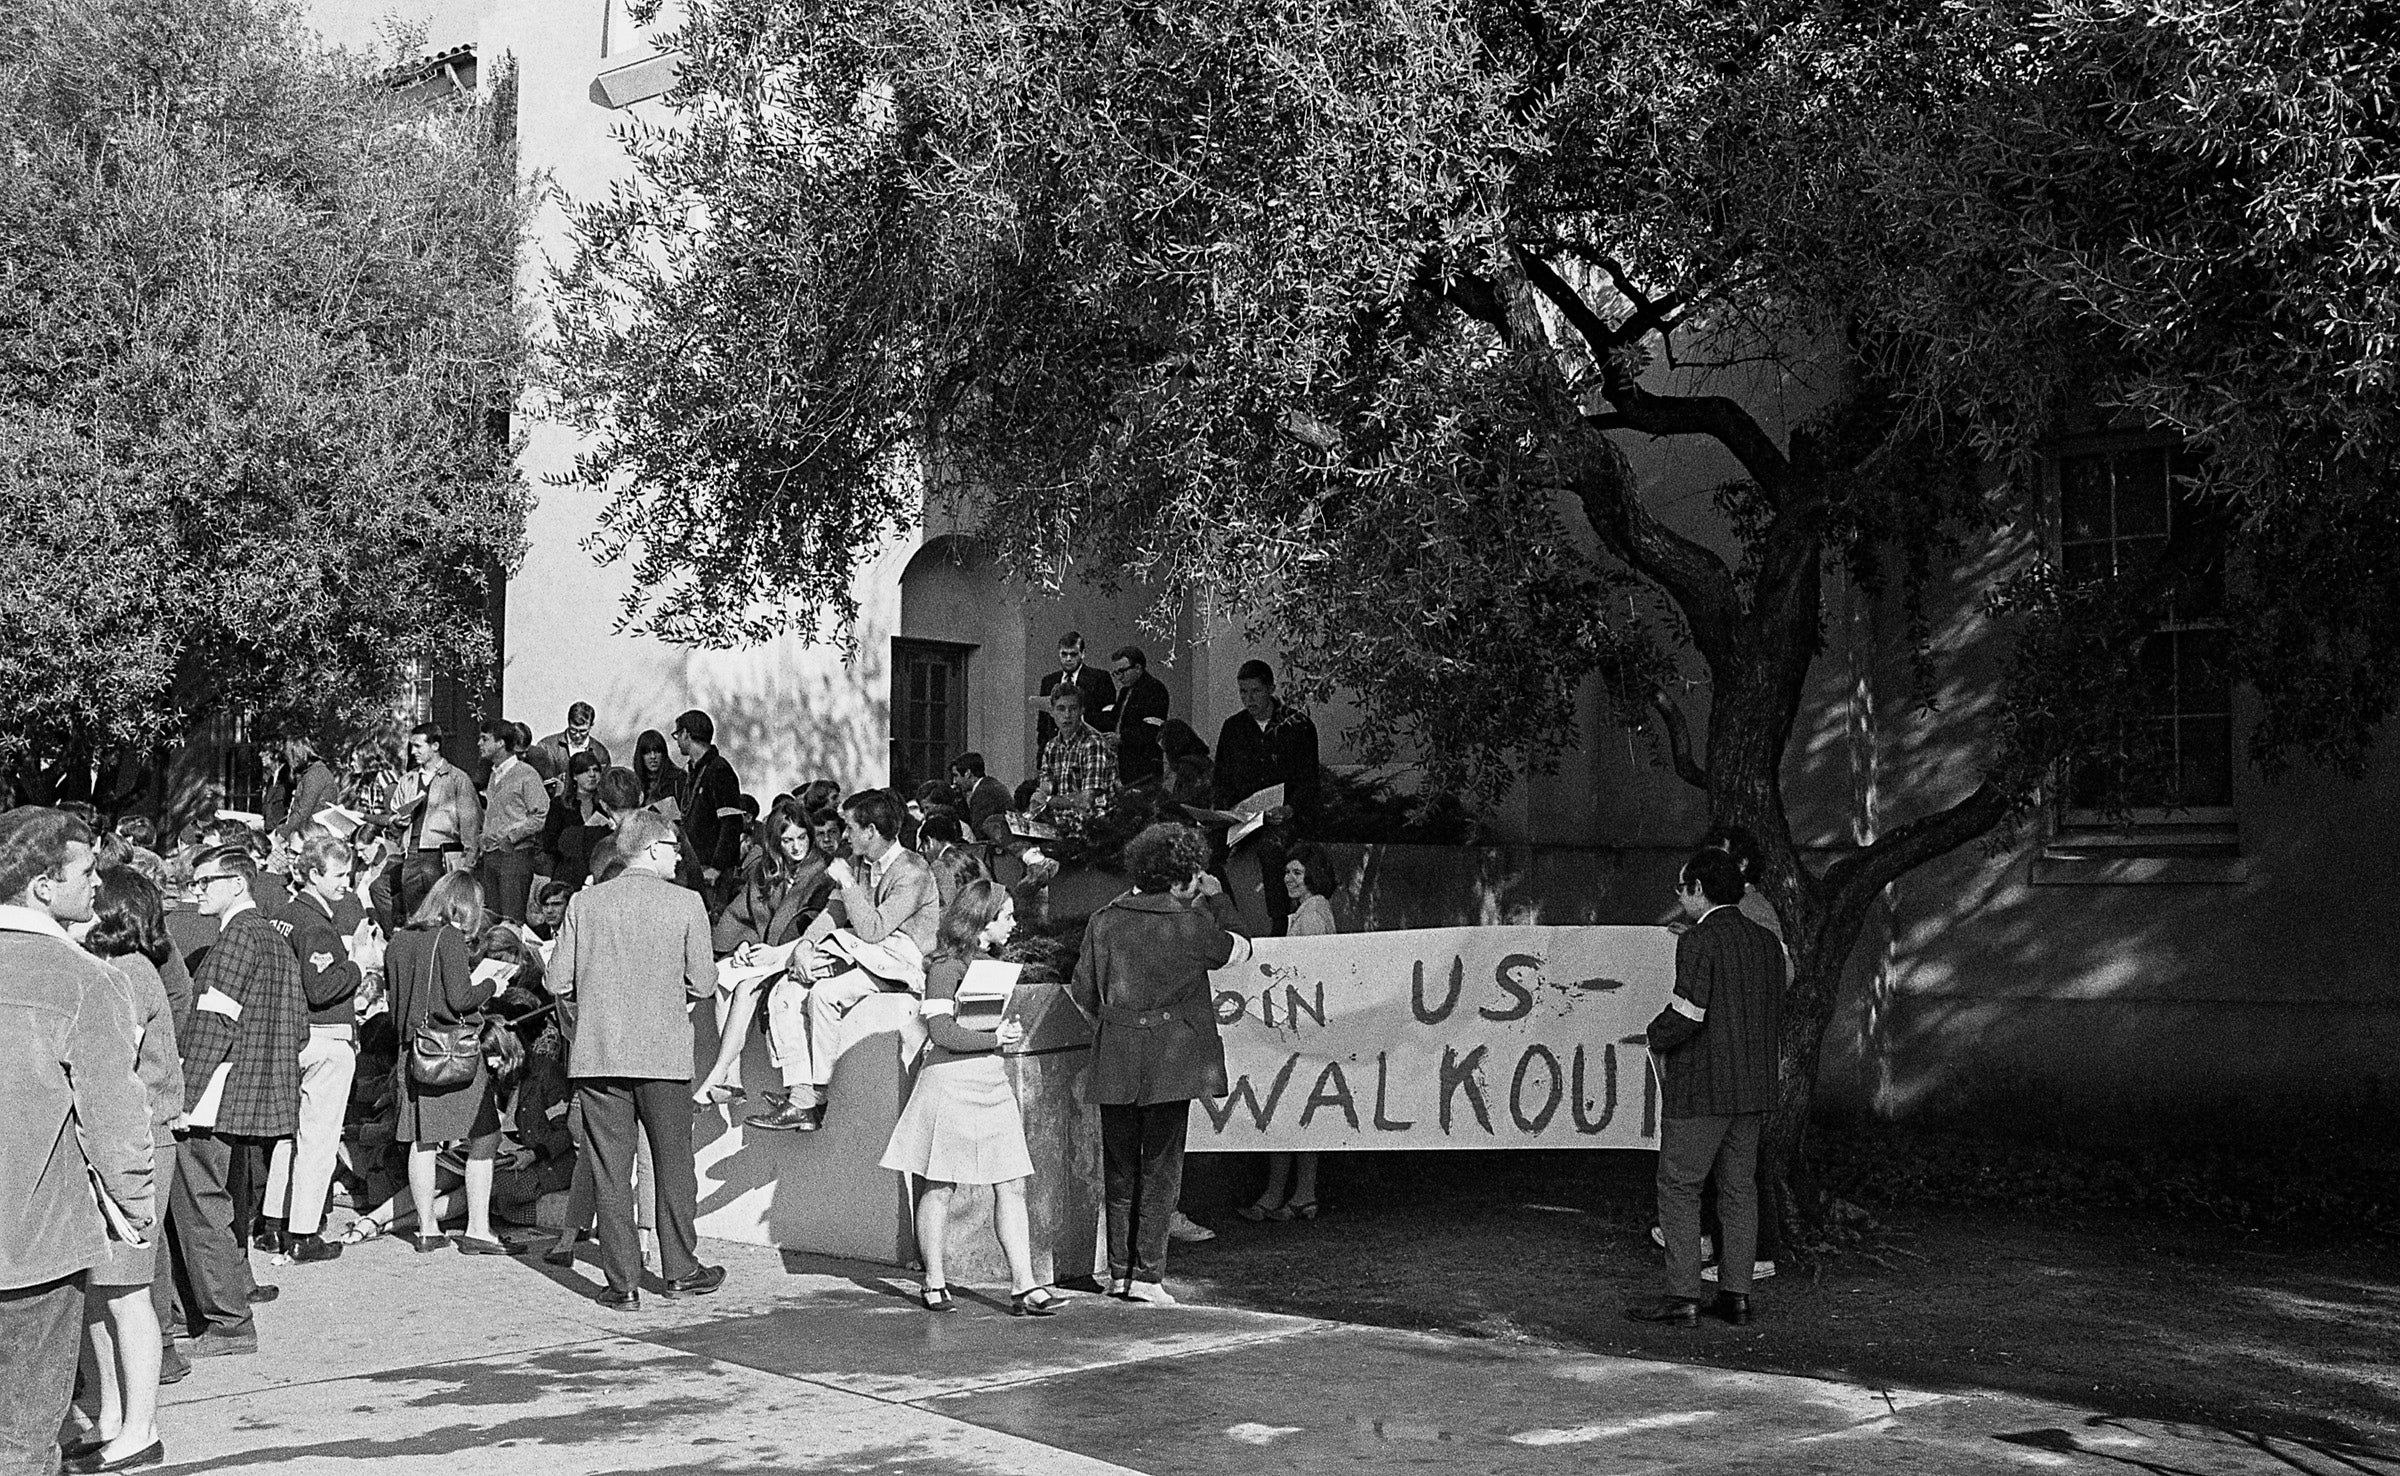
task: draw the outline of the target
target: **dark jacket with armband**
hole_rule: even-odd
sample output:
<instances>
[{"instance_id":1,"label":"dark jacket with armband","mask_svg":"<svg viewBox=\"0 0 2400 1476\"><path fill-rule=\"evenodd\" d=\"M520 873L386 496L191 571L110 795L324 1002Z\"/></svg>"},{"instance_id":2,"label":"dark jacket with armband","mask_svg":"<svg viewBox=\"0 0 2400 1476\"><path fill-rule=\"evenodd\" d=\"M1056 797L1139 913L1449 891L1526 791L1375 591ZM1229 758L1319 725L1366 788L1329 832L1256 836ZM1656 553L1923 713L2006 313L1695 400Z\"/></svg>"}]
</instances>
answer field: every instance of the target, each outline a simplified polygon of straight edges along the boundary
<instances>
[{"instance_id":1,"label":"dark jacket with armband","mask_svg":"<svg viewBox=\"0 0 2400 1476\"><path fill-rule=\"evenodd\" d=\"M1234 910L1221 893L1188 907L1168 893L1127 892L1091 915L1069 992L1070 1000L1096 1026L1092 1062L1087 1084L1088 1100L1103 1105L1146 1104L1225 1095L1228 1090L1223 1048L1208 980L1209 971L1249 959L1250 939L1230 930Z\"/></svg>"},{"instance_id":2,"label":"dark jacket with armband","mask_svg":"<svg viewBox=\"0 0 2400 1476\"><path fill-rule=\"evenodd\" d=\"M1779 940L1729 904L1712 908L1678 939L1674 995L1648 1028L1648 1045L1661 1066L1662 1115L1671 1119L1770 1112L1776 1104L1780 1032L1780 1003L1785 981L1785 959Z\"/></svg>"}]
</instances>

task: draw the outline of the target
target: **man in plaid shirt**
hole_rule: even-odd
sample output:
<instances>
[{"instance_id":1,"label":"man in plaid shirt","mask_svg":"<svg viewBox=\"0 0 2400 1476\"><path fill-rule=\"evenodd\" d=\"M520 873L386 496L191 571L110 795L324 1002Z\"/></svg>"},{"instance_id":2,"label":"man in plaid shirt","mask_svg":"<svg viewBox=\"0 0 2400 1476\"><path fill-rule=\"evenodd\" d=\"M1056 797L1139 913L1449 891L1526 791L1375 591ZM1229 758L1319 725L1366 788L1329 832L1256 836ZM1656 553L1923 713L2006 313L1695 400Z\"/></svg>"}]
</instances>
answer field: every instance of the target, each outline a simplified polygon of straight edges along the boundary
<instances>
[{"instance_id":1,"label":"man in plaid shirt","mask_svg":"<svg viewBox=\"0 0 2400 1476\"><path fill-rule=\"evenodd\" d=\"M1110 737L1091 728L1084 722L1082 693L1063 683L1050 694L1050 708L1058 730L1041 757L1040 782L1033 800L1037 809L1053 806L1080 811L1090 811L1114 791L1118 760Z\"/></svg>"},{"instance_id":2,"label":"man in plaid shirt","mask_svg":"<svg viewBox=\"0 0 2400 1476\"><path fill-rule=\"evenodd\" d=\"M1692 923L1678 941L1675 993L1648 1030L1650 1046L1661 1076L1660 1154L1657 1175L1659 1221L1666 1243L1669 1295L1628 1307L1634 1320L1689 1325L1696 1322L1702 1303L1700 1194L1712 1168L1716 1176L1721 1231L1720 1290L1710 1310L1731 1323L1747 1323L1757 1232L1756 1162L1763 1126L1776 1101L1785 958L1779 940L1738 910L1746 887L1738 861L1720 850L1703 850L1688 859L1678 877L1678 900Z\"/></svg>"}]
</instances>

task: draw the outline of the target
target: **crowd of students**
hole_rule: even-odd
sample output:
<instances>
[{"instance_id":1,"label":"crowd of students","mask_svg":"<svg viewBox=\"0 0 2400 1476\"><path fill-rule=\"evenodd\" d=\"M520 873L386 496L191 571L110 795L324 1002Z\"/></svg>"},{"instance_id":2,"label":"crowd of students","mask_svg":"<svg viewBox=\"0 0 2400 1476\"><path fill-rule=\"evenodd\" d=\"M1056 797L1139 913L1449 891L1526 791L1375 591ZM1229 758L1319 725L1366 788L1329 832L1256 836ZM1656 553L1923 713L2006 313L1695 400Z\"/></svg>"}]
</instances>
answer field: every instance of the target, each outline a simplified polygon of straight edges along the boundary
<instances>
[{"instance_id":1,"label":"crowd of students","mask_svg":"<svg viewBox=\"0 0 2400 1476\"><path fill-rule=\"evenodd\" d=\"M747 795L699 710L638 738L629 767L614 764L584 703L547 739L503 718L479 725L480 788L427 723L407 733L405 770L384 741L354 743L341 773L300 737L277 744L260 814L204 808L168 829L139 813L106 821L86 804L0 812L0 1010L42 1027L0 1093L6 1180L42 1186L0 1232L0 1463L62 1443L70 1470L130 1470L164 1460L155 1393L200 1357L256 1350L256 1307L278 1295L252 1268L336 1260L347 1245L404 1234L415 1250L501 1256L530 1248L567 1267L596 1230L604 1305L638 1309L643 1266L632 1206L635 1132L648 1139L662 1288L670 1297L714 1292L725 1273L696 1259L693 1111L742 1102L741 1048L761 1011L780 1088L743 1121L758 1132L811 1132L822 1126L848 1014L870 994L918 995L930 1040L882 1164L916 1180L925 1308L952 1309L941 1251L955 1185L993 1184L1014 1313L1048 1317L1063 1304L1035 1275L1023 1190L1034 1168L1000 1053L1019 1026L960 1003L961 983L1043 907L1056 862L1011 824L1132 804L1150 824L1122 852L1135 888L1094 916L1071 993L1095 1025L1113 1292L1162 1303L1166 1236L1207 1237L1175 1211L1188 1098L1223 1091L1221 1053L1157 1050L1208 1014L1205 972L1247 951L1206 841L1174 808L1218 809L1277 782L1288 798L1270 818L1279 862L1316 781L1314 732L1253 662L1214 762L1130 646L1097 683L1072 635L1046 691L1037 772L1012 790L971 753L907 796L820 780L761 802ZM691 1007L713 1009L722 1049L694 1078ZM1313 1163L1272 1206L1279 1218L1313 1210ZM496 1225L559 1224L555 1239L510 1246ZM44 1146L39 1126L63 1108L77 1133ZM1307 885L1265 899L1277 919L1310 898ZM327 1219L338 1196L356 1213L338 1237ZM74 1156L92 1182L57 1185ZM1288 870L1327 885L1305 854Z\"/></svg>"}]
</instances>

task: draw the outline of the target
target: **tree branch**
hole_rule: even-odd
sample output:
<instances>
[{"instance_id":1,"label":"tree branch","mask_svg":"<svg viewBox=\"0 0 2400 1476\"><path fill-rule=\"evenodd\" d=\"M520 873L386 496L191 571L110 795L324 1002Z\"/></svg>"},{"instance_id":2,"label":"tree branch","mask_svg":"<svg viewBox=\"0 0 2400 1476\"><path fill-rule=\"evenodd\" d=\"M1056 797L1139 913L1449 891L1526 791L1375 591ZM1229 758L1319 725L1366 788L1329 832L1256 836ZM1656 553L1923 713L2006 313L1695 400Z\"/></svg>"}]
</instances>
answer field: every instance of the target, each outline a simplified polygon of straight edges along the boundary
<instances>
[{"instance_id":1,"label":"tree branch","mask_svg":"<svg viewBox=\"0 0 2400 1476\"><path fill-rule=\"evenodd\" d=\"M1602 392L1616 411L1601 428L1631 430L1656 436L1701 435L1717 440L1739 461L1753 482L1779 506L1793 485L1790 461L1772 438L1738 401L1724 396L1660 396L1643 389L1628 366L1618 360L1614 351L1665 325L1664 319L1651 316L1672 311L1674 299L1654 301L1635 290L1613 262L1600 265L1638 307L1626 324L1614 329L1545 260L1520 247L1515 251L1528 279L1584 338L1602 378ZM1641 331L1624 336L1638 325Z\"/></svg>"},{"instance_id":2,"label":"tree branch","mask_svg":"<svg viewBox=\"0 0 2400 1476\"><path fill-rule=\"evenodd\" d=\"M1973 792L1947 808L1894 829L1869 846L1838 859L1827 868L1821 881L1829 918L1860 914L1884 888L1914 869L1992 830L2006 815L2010 806L2006 790L1997 780L1987 777Z\"/></svg>"},{"instance_id":3,"label":"tree branch","mask_svg":"<svg viewBox=\"0 0 2400 1476\"><path fill-rule=\"evenodd\" d=\"M1660 716L1665 727L1673 767L1679 778L1705 793L1709 786L1709 776L1695 757L1687 719L1679 704L1662 688L1651 693L1650 705Z\"/></svg>"},{"instance_id":4,"label":"tree branch","mask_svg":"<svg viewBox=\"0 0 2400 1476\"><path fill-rule=\"evenodd\" d=\"M1509 274L1505 284L1512 345L1546 441L1562 476L1573 488L1598 539L1611 554L1659 586L1675 601L1689 626L1693 642L1716 676L1733 670L1741 657L1737 641L1743 605L1732 572L1715 550L1664 525L1635 497L1621 454L1605 437L1591 434L1577 396L1560 367L1538 309L1535 275L1531 271ZM1572 299L1573 291L1551 273L1551 280Z\"/></svg>"}]
</instances>

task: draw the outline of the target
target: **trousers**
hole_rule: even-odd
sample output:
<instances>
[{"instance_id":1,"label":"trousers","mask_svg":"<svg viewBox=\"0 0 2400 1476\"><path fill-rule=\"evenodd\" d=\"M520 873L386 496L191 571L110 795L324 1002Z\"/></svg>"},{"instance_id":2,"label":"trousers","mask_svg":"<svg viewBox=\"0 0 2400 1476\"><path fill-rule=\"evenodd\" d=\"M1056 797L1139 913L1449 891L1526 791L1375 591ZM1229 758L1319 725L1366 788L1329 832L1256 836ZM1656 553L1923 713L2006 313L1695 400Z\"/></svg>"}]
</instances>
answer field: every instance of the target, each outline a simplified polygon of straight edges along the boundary
<instances>
[{"instance_id":1,"label":"trousers","mask_svg":"<svg viewBox=\"0 0 2400 1476\"><path fill-rule=\"evenodd\" d=\"M0 1476L50 1476L58 1470L59 1431L73 1395L85 1308L85 1274L81 1273L29 1287L0 1290Z\"/></svg>"},{"instance_id":2,"label":"trousers","mask_svg":"<svg viewBox=\"0 0 2400 1476\"><path fill-rule=\"evenodd\" d=\"M533 851L505 847L483 852L480 863L480 874L487 906L500 918L520 923L525 920L527 900L533 872Z\"/></svg>"},{"instance_id":3,"label":"trousers","mask_svg":"<svg viewBox=\"0 0 2400 1476\"><path fill-rule=\"evenodd\" d=\"M313 1025L299 1058L301 1073L298 1125L295 1138L277 1140L271 1153L266 1188L266 1214L271 1218L282 1218L290 1235L307 1236L321 1231L341 1141L345 1115L356 1070L355 1028L348 1025Z\"/></svg>"},{"instance_id":4,"label":"trousers","mask_svg":"<svg viewBox=\"0 0 2400 1476\"><path fill-rule=\"evenodd\" d=\"M1665 1238L1669 1295L1697 1300L1703 1297L1700 1202L1702 1185L1714 1174L1722 1238L1719 1246L1720 1288L1728 1293L1749 1294L1758 1236L1757 1156L1766 1114L1743 1114L1662 1119L1656 1183L1661 1232Z\"/></svg>"},{"instance_id":5,"label":"trousers","mask_svg":"<svg viewBox=\"0 0 2400 1476\"><path fill-rule=\"evenodd\" d=\"M1147 1104L1103 1104L1100 1108L1108 1255L1112 1278L1163 1281L1171 1220L1180 1197L1190 1102L1181 1099Z\"/></svg>"},{"instance_id":6,"label":"trousers","mask_svg":"<svg viewBox=\"0 0 2400 1476\"><path fill-rule=\"evenodd\" d=\"M233 1200L227 1184L234 1156L233 1141L206 1131L192 1131L182 1140L170 1203L173 1231L189 1295L184 1299L189 1332L208 1330L236 1338L255 1333L248 1297L254 1286L244 1242L234 1239Z\"/></svg>"},{"instance_id":7,"label":"trousers","mask_svg":"<svg viewBox=\"0 0 2400 1476\"><path fill-rule=\"evenodd\" d=\"M795 1105L815 1106L832 1080L835 1065L846 1045L844 1020L859 1002L881 992L898 992L899 986L888 984L862 969L851 969L806 987L798 978L788 978L774 985L766 1002L771 1056Z\"/></svg>"},{"instance_id":8,"label":"trousers","mask_svg":"<svg viewBox=\"0 0 2400 1476\"><path fill-rule=\"evenodd\" d=\"M637 1289L643 1262L632 1197L637 1125L648 1142L654 1178L655 1215L663 1275L671 1280L687 1277L698 1271L695 1230L697 1183L692 1153L690 1080L581 1078L574 1083L590 1152L602 1266L611 1289L627 1292Z\"/></svg>"}]
</instances>

